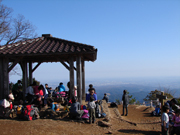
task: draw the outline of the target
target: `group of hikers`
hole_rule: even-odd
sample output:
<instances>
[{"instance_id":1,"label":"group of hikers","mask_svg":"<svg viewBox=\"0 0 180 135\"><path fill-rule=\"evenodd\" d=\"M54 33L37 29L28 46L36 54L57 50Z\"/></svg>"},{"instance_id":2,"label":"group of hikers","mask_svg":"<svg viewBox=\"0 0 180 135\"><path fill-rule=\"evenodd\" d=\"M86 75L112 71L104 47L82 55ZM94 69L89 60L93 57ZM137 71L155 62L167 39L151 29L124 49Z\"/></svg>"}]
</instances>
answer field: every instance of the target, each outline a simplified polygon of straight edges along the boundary
<instances>
[{"instance_id":1,"label":"group of hikers","mask_svg":"<svg viewBox=\"0 0 180 135\"><path fill-rule=\"evenodd\" d=\"M97 99L97 95L95 89L91 83L89 86L88 93L86 93L86 99L87 105L82 105L78 102L77 93L77 88L78 87L74 86L74 96L70 99L69 95L69 91L65 91L65 87L62 82L59 85L55 90L51 90L53 89L47 85L49 84L42 85L38 85L34 82L26 88L25 96L25 100L23 102L23 98L22 85L20 80L18 80L16 84L12 87L12 92L4 99L0 100L0 117L3 118L11 118L9 114L13 114L13 111L16 112L17 118L22 119L31 120L41 118L39 117L46 118L54 118L60 110L60 105L64 107L64 111L69 111L69 115L71 118L80 119L85 118L86 120L89 119L89 123L94 123L97 116L97 108L99 109L100 104L101 104ZM108 97L105 92L103 99L104 101L105 99L108 103ZM43 109L45 108L43 115L40 115L41 110ZM70 83L68 81L67 86L69 89ZM100 113L100 109L98 112Z\"/></svg>"},{"instance_id":2,"label":"group of hikers","mask_svg":"<svg viewBox=\"0 0 180 135\"><path fill-rule=\"evenodd\" d=\"M166 102L163 106L161 111L163 112L162 115L161 119L162 121L162 135L168 135L168 134L172 135L177 134L175 135L180 135L180 108L177 104L177 100L174 98L172 99L171 100Z\"/></svg>"},{"instance_id":3,"label":"group of hikers","mask_svg":"<svg viewBox=\"0 0 180 135\"><path fill-rule=\"evenodd\" d=\"M71 99L69 96L69 91L65 91L65 87L61 81L58 87L54 90L45 83L45 88L43 85L39 85L35 82L26 88L25 97L25 102L23 102L23 92L19 89L22 89L21 81L20 80L13 86L12 91L5 99L0 100L0 118L11 118L10 115L15 111L18 119L22 119L31 120L41 118L39 117L46 118L53 118L57 113L60 109L60 105L64 106L64 110L69 112L69 117L77 119L88 119L90 124L95 122L97 116L98 118L106 114L100 113L99 106L103 109L102 106L102 100L109 102L109 98L105 92L103 99L98 102L97 95L95 89L91 83L89 86L88 93L86 93L86 98L85 102L87 102L87 107L86 105L82 105L78 102L77 93L77 88L78 87L74 86L74 95ZM162 135L168 135L170 132L170 135L176 134L179 135L180 133L180 109L177 105L177 100L174 98L166 102L161 111L162 111ZM128 111L129 97L126 90L124 90L122 98L123 104L123 115L128 116ZM40 116L39 114L42 108L46 108L43 115ZM71 82L67 82L67 87L69 88ZM160 107L156 109L156 111L161 108ZM124 113L126 109L126 114ZM175 111L173 110L175 107Z\"/></svg>"}]
</instances>

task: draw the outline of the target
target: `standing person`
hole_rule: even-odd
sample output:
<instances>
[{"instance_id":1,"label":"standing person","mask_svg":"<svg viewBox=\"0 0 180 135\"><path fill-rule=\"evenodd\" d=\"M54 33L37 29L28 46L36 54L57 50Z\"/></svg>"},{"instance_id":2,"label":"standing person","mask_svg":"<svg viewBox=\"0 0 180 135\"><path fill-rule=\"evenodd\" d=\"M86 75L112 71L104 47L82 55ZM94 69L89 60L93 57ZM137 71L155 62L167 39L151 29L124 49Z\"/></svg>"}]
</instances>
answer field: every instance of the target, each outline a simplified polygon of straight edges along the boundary
<instances>
[{"instance_id":1,"label":"standing person","mask_svg":"<svg viewBox=\"0 0 180 135\"><path fill-rule=\"evenodd\" d=\"M86 98L86 102L89 102L90 101L90 97L93 96L94 98L95 103L97 100L97 95L95 94L95 90L96 89L93 88L89 89L89 92L91 93L87 94Z\"/></svg>"},{"instance_id":2,"label":"standing person","mask_svg":"<svg viewBox=\"0 0 180 135\"><path fill-rule=\"evenodd\" d=\"M104 96L102 100L105 100L107 104L109 102L109 98L105 92L104 95Z\"/></svg>"},{"instance_id":3,"label":"standing person","mask_svg":"<svg viewBox=\"0 0 180 135\"><path fill-rule=\"evenodd\" d=\"M94 97L92 95L90 98L90 102L88 102L89 114L89 122L90 124L95 122L95 117L96 119L95 115L95 111L96 105L94 101Z\"/></svg>"},{"instance_id":4,"label":"standing person","mask_svg":"<svg viewBox=\"0 0 180 135\"><path fill-rule=\"evenodd\" d=\"M162 123L162 135L168 135L169 123L169 119L168 114L169 110L169 106L163 106L162 110L163 108L162 121L161 119Z\"/></svg>"},{"instance_id":5,"label":"standing person","mask_svg":"<svg viewBox=\"0 0 180 135\"><path fill-rule=\"evenodd\" d=\"M124 89L122 98L123 104L123 112L122 117L124 114L124 110L126 107L126 115L125 116L129 115L128 114L128 107L129 101L129 97L127 93L127 90L125 90Z\"/></svg>"}]
</instances>

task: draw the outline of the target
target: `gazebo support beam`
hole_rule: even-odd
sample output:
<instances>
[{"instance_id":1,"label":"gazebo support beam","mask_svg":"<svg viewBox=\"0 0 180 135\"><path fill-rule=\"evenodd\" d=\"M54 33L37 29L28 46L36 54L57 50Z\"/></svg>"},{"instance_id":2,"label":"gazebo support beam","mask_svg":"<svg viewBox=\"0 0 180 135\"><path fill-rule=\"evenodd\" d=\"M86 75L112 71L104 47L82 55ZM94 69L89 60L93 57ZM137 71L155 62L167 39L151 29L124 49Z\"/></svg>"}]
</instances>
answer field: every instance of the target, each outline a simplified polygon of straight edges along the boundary
<instances>
[{"instance_id":1,"label":"gazebo support beam","mask_svg":"<svg viewBox=\"0 0 180 135\"><path fill-rule=\"evenodd\" d=\"M84 60L81 61L82 65L82 100L85 100L86 96L85 91L85 64Z\"/></svg>"},{"instance_id":2,"label":"gazebo support beam","mask_svg":"<svg viewBox=\"0 0 180 135\"><path fill-rule=\"evenodd\" d=\"M80 103L81 105L82 103L82 84L81 86L82 82L81 84L82 81L81 76L82 78L81 73L82 75L81 64L81 56L77 56L76 59L76 64L77 70L76 74L77 72L76 78L77 76L77 92L78 100Z\"/></svg>"},{"instance_id":3,"label":"gazebo support beam","mask_svg":"<svg viewBox=\"0 0 180 135\"><path fill-rule=\"evenodd\" d=\"M33 73L39 66L42 62L39 62L32 70Z\"/></svg>"},{"instance_id":4,"label":"gazebo support beam","mask_svg":"<svg viewBox=\"0 0 180 135\"><path fill-rule=\"evenodd\" d=\"M12 65L8 68L8 73L14 68L19 61L20 60L15 60L17 61L14 61Z\"/></svg>"},{"instance_id":5,"label":"gazebo support beam","mask_svg":"<svg viewBox=\"0 0 180 135\"><path fill-rule=\"evenodd\" d=\"M65 68L69 70L70 70L70 68L65 62L61 61L60 61L62 65L64 65ZM75 70L76 70L75 66L74 69ZM68 61L68 63L69 63L69 62Z\"/></svg>"},{"instance_id":6,"label":"gazebo support beam","mask_svg":"<svg viewBox=\"0 0 180 135\"><path fill-rule=\"evenodd\" d=\"M8 66L9 62L8 58L1 58L0 61L0 99L6 98L4 97L7 96L9 93L9 76L8 72L9 74L8 70Z\"/></svg>"},{"instance_id":7,"label":"gazebo support beam","mask_svg":"<svg viewBox=\"0 0 180 135\"><path fill-rule=\"evenodd\" d=\"M33 83L33 77L32 66L32 62L30 60L29 65L29 85Z\"/></svg>"},{"instance_id":8,"label":"gazebo support beam","mask_svg":"<svg viewBox=\"0 0 180 135\"><path fill-rule=\"evenodd\" d=\"M69 70L71 69L69 67L65 62L61 61L59 62L63 65L64 65L65 68Z\"/></svg>"},{"instance_id":9,"label":"gazebo support beam","mask_svg":"<svg viewBox=\"0 0 180 135\"><path fill-rule=\"evenodd\" d=\"M74 95L74 64L73 57L70 57L69 61L70 65L70 69L69 67L70 71L69 69L70 73L70 90L69 88L70 92L70 98L71 100Z\"/></svg>"},{"instance_id":10,"label":"gazebo support beam","mask_svg":"<svg viewBox=\"0 0 180 135\"><path fill-rule=\"evenodd\" d=\"M23 80L22 84L23 88L23 98L25 101L25 92L28 85L28 76L27 65L27 61L24 61L20 63L23 75Z\"/></svg>"}]
</instances>

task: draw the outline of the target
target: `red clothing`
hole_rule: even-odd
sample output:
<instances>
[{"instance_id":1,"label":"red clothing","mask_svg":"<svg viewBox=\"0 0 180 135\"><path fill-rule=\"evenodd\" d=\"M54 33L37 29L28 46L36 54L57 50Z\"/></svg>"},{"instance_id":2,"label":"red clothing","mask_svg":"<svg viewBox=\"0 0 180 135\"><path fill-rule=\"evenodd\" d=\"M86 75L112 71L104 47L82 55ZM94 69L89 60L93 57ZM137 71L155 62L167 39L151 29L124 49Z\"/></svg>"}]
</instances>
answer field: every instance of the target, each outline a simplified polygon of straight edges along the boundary
<instances>
[{"instance_id":1,"label":"red clothing","mask_svg":"<svg viewBox=\"0 0 180 135\"><path fill-rule=\"evenodd\" d=\"M36 95L40 94L39 93L38 87L40 86L35 86L34 90L34 94Z\"/></svg>"},{"instance_id":2,"label":"red clothing","mask_svg":"<svg viewBox=\"0 0 180 135\"><path fill-rule=\"evenodd\" d=\"M39 93L42 97L44 95L43 92L43 90L39 90Z\"/></svg>"},{"instance_id":3,"label":"red clothing","mask_svg":"<svg viewBox=\"0 0 180 135\"><path fill-rule=\"evenodd\" d=\"M11 102L10 104L10 110L14 109L13 108L13 106Z\"/></svg>"}]
</instances>

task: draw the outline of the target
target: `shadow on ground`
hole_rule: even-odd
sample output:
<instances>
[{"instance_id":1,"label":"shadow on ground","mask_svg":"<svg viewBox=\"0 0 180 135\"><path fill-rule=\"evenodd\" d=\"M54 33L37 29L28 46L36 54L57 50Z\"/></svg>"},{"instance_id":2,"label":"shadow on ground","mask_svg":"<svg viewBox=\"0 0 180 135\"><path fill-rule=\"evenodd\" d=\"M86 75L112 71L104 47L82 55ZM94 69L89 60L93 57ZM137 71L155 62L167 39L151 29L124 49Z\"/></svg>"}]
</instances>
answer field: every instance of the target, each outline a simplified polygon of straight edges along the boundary
<instances>
[{"instance_id":1,"label":"shadow on ground","mask_svg":"<svg viewBox=\"0 0 180 135\"><path fill-rule=\"evenodd\" d=\"M117 130L122 133L135 134L140 134L140 133L144 135L160 135L160 132L158 131L149 131L135 130L126 129L128 130L125 129L121 129L123 130Z\"/></svg>"}]
</instances>

